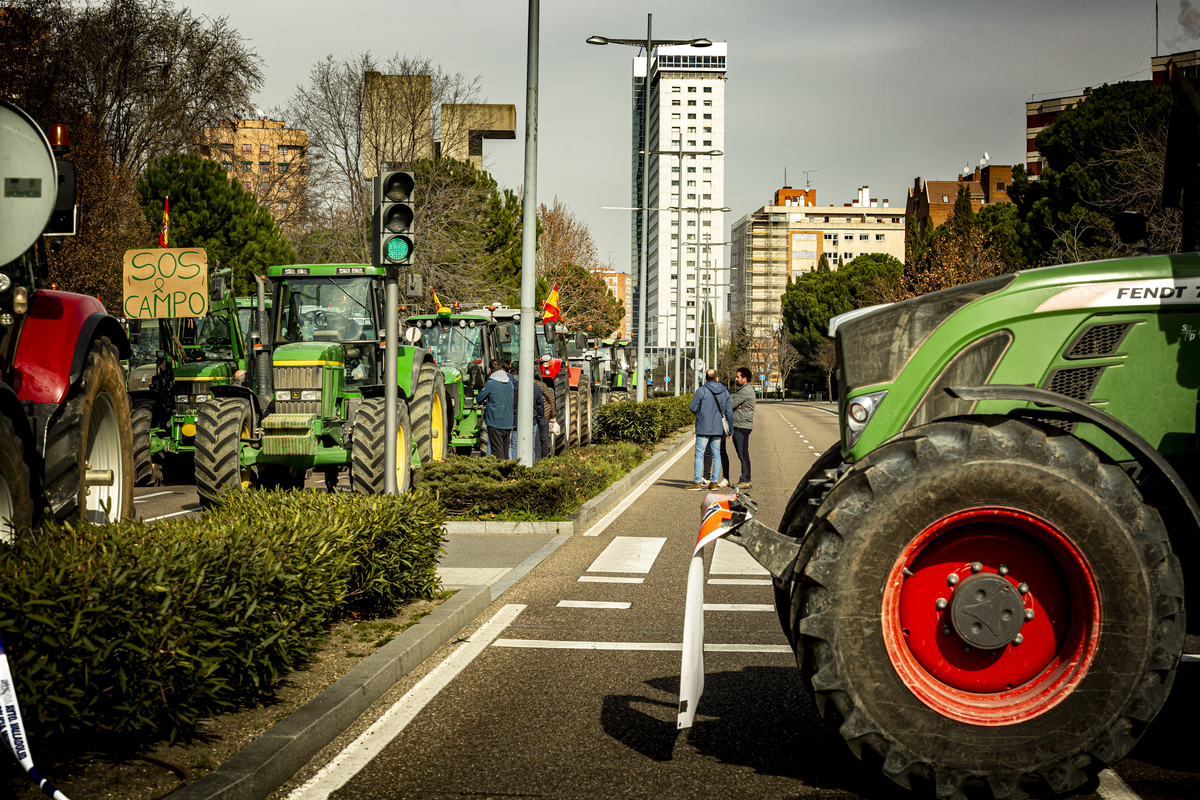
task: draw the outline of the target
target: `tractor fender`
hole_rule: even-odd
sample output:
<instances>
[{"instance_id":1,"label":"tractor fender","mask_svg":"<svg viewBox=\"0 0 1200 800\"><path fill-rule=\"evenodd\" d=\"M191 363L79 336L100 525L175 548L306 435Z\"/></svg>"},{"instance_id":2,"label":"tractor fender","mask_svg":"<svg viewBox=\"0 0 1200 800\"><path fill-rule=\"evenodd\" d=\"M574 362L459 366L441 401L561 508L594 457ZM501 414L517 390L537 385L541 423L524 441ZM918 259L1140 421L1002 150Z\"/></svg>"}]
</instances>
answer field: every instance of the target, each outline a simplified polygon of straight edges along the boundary
<instances>
[{"instance_id":1,"label":"tractor fender","mask_svg":"<svg viewBox=\"0 0 1200 800\"><path fill-rule=\"evenodd\" d=\"M1115 417L1092 405L1043 389L1018 385L987 385L971 387L949 387L944 390L951 396L965 400L1013 400L1060 408L1101 428L1135 456L1140 464L1163 480L1190 514L1195 525L1200 529L1200 506L1180 475L1161 454L1134 430Z\"/></svg>"},{"instance_id":2,"label":"tractor fender","mask_svg":"<svg viewBox=\"0 0 1200 800\"><path fill-rule=\"evenodd\" d=\"M561 359L552 358L548 360L539 362L539 367L542 377L551 378L556 378L562 368L564 363Z\"/></svg>"},{"instance_id":3,"label":"tractor fender","mask_svg":"<svg viewBox=\"0 0 1200 800\"><path fill-rule=\"evenodd\" d=\"M24 445L25 462L30 466L31 478L40 474L40 469L34 470L36 465L30 462L30 458L41 452L40 448L35 447L35 438L32 424L16 392L9 384L0 381L0 415L7 417L12 421L15 432Z\"/></svg>"},{"instance_id":4,"label":"tractor fender","mask_svg":"<svg viewBox=\"0 0 1200 800\"><path fill-rule=\"evenodd\" d=\"M13 362L14 383L18 398L25 402L58 404L64 400L68 390L81 376L93 341L106 335L117 349L120 357L126 360L131 354L128 339L119 323L106 313L103 305L94 297L58 291L42 290L34 294L29 310L24 318Z\"/></svg>"},{"instance_id":5,"label":"tractor fender","mask_svg":"<svg viewBox=\"0 0 1200 800\"><path fill-rule=\"evenodd\" d=\"M431 351L427 349L414 347L411 365L411 373L409 386L413 388L417 387L422 366L427 363L432 364L437 367L436 360ZM400 393L404 394L403 388Z\"/></svg>"},{"instance_id":6,"label":"tractor fender","mask_svg":"<svg viewBox=\"0 0 1200 800\"><path fill-rule=\"evenodd\" d=\"M253 414L253 420L257 422L264 416L260 397L248 387L240 384L230 383L219 384L214 383L210 389L214 397L237 397L249 401Z\"/></svg>"},{"instance_id":7,"label":"tractor fender","mask_svg":"<svg viewBox=\"0 0 1200 800\"><path fill-rule=\"evenodd\" d=\"M571 389L579 389L581 378L583 372L582 368L567 365L568 375L568 383Z\"/></svg>"}]
</instances>

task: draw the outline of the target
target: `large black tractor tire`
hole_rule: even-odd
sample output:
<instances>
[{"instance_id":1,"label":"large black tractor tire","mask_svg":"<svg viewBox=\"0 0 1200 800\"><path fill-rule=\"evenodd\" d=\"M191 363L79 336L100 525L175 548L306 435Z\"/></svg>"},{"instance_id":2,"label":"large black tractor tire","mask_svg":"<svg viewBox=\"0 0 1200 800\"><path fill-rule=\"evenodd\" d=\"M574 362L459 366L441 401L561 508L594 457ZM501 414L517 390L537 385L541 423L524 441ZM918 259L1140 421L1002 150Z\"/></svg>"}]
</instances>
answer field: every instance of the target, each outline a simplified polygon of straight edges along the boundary
<instances>
[{"instance_id":1,"label":"large black tractor tire","mask_svg":"<svg viewBox=\"0 0 1200 800\"><path fill-rule=\"evenodd\" d=\"M358 407L353 423L351 465L350 471L351 485L354 490L366 494L383 494L385 489L385 402L383 398L369 398L362 401ZM411 488L412 458L412 435L407 406L401 401L396 409L398 418L396 480L398 493L403 494Z\"/></svg>"},{"instance_id":2,"label":"large black tractor tire","mask_svg":"<svg viewBox=\"0 0 1200 800\"><path fill-rule=\"evenodd\" d=\"M408 408L409 417L419 457L422 464L445 460L449 449L449 433L452 422L445 394L444 377L440 369L435 364L425 363L420 369L418 382Z\"/></svg>"},{"instance_id":3,"label":"large black tractor tire","mask_svg":"<svg viewBox=\"0 0 1200 800\"><path fill-rule=\"evenodd\" d=\"M570 399L571 393L565 365L553 380L551 387L555 395L556 417L560 430L558 435L552 437L551 455L561 454L567 450L571 424Z\"/></svg>"},{"instance_id":4,"label":"large black tractor tire","mask_svg":"<svg viewBox=\"0 0 1200 800\"><path fill-rule=\"evenodd\" d=\"M777 530L797 540L804 539L816 514L817 508L833 487L839 470L845 466L838 442L820 455L809 470L800 481L790 497ZM795 636L792 626L791 606L794 574L783 580L773 577L774 602L781 626L790 644L795 645Z\"/></svg>"},{"instance_id":5,"label":"large black tractor tire","mask_svg":"<svg viewBox=\"0 0 1200 800\"><path fill-rule=\"evenodd\" d=\"M976 794L1012 798L1076 790L1129 751L1167 699L1182 652L1185 626L1182 573L1157 510L1145 504L1130 478L1077 439L1010 418L940 421L908 431L855 463L829 492L801 549L792 608L799 666L821 712L859 758L897 783L949 800Z\"/></svg>"},{"instance_id":6,"label":"large black tractor tire","mask_svg":"<svg viewBox=\"0 0 1200 800\"><path fill-rule=\"evenodd\" d=\"M581 385L580 391L581 397L581 433L580 440L581 446L587 446L593 444L593 434L595 418L595 408L590 387Z\"/></svg>"},{"instance_id":7,"label":"large black tractor tire","mask_svg":"<svg viewBox=\"0 0 1200 800\"><path fill-rule=\"evenodd\" d=\"M133 489L134 483L133 442L130 405L118 352L107 337L102 337L92 344L81 378L68 392L66 400L52 418L46 436L44 486L50 514L56 520L80 519L90 522L114 521L134 515ZM110 485L87 485L86 470L112 471L113 479Z\"/></svg>"},{"instance_id":8,"label":"large black tractor tire","mask_svg":"<svg viewBox=\"0 0 1200 800\"><path fill-rule=\"evenodd\" d=\"M151 452L151 433L154 417L154 404L142 402L134 404L132 412L131 425L133 440L133 455L135 479L135 486L156 486L162 483L163 475L162 466L154 461Z\"/></svg>"},{"instance_id":9,"label":"large black tractor tire","mask_svg":"<svg viewBox=\"0 0 1200 800\"><path fill-rule=\"evenodd\" d=\"M224 491L247 490L257 485L257 473L253 467L243 467L240 462L241 439L252 436L253 420L250 404L245 399L232 397L215 397L199 406L197 415L194 458L195 468L195 482L201 506L208 507L213 505Z\"/></svg>"},{"instance_id":10,"label":"large black tractor tire","mask_svg":"<svg viewBox=\"0 0 1200 800\"><path fill-rule=\"evenodd\" d=\"M10 543L32 529L34 510L32 496L31 472L24 458L24 444L15 431L14 423L7 417L0 416L0 543Z\"/></svg>"},{"instance_id":11,"label":"large black tractor tire","mask_svg":"<svg viewBox=\"0 0 1200 800\"><path fill-rule=\"evenodd\" d=\"M582 419L581 408L580 390L575 389L570 391L569 400L569 404L570 427L568 445L573 448L581 446L581 423Z\"/></svg>"}]
</instances>

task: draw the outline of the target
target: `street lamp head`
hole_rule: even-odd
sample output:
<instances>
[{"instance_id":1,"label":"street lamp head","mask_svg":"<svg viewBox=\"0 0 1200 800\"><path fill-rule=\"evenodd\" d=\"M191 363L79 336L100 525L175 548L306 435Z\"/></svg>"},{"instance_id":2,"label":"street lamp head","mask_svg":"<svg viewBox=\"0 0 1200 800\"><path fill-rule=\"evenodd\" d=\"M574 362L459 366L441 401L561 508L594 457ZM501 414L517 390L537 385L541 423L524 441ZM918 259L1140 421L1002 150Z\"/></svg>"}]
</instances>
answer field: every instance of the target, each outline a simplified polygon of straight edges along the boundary
<instances>
[{"instance_id":1,"label":"street lamp head","mask_svg":"<svg viewBox=\"0 0 1200 800\"><path fill-rule=\"evenodd\" d=\"M592 36L585 39L586 43L596 45L606 45L610 42L607 38L600 36Z\"/></svg>"},{"instance_id":2,"label":"street lamp head","mask_svg":"<svg viewBox=\"0 0 1200 800\"><path fill-rule=\"evenodd\" d=\"M708 47L712 45L712 41L706 38L699 38L691 40L690 44L694 47Z\"/></svg>"}]
</instances>

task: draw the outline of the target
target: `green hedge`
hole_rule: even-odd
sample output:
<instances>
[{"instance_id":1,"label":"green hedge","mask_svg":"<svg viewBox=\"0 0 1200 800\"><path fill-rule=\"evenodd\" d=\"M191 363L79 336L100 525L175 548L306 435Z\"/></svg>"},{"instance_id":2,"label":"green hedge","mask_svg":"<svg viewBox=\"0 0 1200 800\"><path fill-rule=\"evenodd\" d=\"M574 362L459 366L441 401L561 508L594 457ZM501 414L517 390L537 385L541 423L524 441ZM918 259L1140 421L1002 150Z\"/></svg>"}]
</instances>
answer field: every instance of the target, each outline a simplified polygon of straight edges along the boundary
<instances>
[{"instance_id":1,"label":"green hedge","mask_svg":"<svg viewBox=\"0 0 1200 800\"><path fill-rule=\"evenodd\" d=\"M599 441L618 442L632 442L643 445L650 445L684 427L694 425L695 418L689 407L691 395L677 397L657 398L638 403L634 402L612 403L600 407L596 413L596 429Z\"/></svg>"},{"instance_id":2,"label":"green hedge","mask_svg":"<svg viewBox=\"0 0 1200 800\"><path fill-rule=\"evenodd\" d=\"M545 459L528 468L516 461L500 460L490 456L476 458L456 457L426 465L421 470L420 486L435 491L450 516L476 518L500 514L544 518L561 517L573 512L584 502L602 491L614 481L645 459L646 453L641 447L626 443L571 449L561 455Z\"/></svg>"},{"instance_id":3,"label":"green hedge","mask_svg":"<svg viewBox=\"0 0 1200 800\"><path fill-rule=\"evenodd\" d=\"M436 559L440 551L442 512L431 493L417 491L400 497L258 492L234 495L202 518L51 529L34 539L0 547L0 626L25 717L37 749L47 760L96 746L190 739L200 718L245 705L269 693L284 674L300 666L323 637L326 625L350 608L389 607L405 596L428 596L436 590Z\"/></svg>"}]
</instances>

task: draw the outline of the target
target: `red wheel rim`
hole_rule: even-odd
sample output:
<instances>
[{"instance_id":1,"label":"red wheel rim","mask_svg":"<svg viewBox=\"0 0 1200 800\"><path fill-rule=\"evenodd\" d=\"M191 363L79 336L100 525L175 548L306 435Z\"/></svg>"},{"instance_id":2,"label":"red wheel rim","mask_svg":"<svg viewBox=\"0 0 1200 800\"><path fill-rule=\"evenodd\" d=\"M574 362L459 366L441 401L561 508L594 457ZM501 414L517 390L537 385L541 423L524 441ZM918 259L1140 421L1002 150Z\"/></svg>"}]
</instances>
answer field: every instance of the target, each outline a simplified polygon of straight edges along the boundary
<instances>
[{"instance_id":1,"label":"red wheel rim","mask_svg":"<svg viewBox=\"0 0 1200 800\"><path fill-rule=\"evenodd\" d=\"M890 570L882 599L881 618L885 646L892 665L910 690L928 707L947 717L976 726L1015 725L1044 713L1067 697L1086 673L1097 651L1101 625L1100 596L1094 573L1084 555L1062 531L1046 521L1014 509L987 507L961 511L935 521L911 540ZM1018 622L1004 621L1002 631L1018 630L1013 639L993 648L968 645L969 631L961 634L955 624L972 596L955 592L983 581L1018 599ZM1018 593L1013 596L998 578L974 576L1000 576Z\"/></svg>"}]
</instances>

